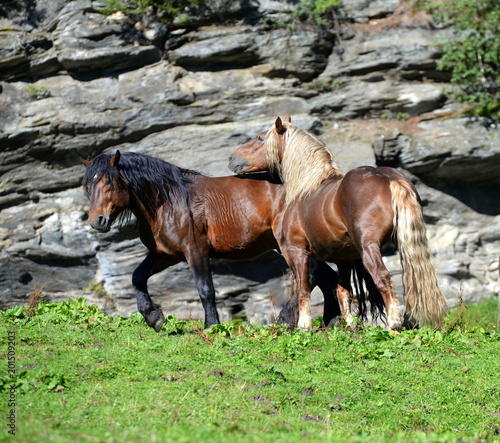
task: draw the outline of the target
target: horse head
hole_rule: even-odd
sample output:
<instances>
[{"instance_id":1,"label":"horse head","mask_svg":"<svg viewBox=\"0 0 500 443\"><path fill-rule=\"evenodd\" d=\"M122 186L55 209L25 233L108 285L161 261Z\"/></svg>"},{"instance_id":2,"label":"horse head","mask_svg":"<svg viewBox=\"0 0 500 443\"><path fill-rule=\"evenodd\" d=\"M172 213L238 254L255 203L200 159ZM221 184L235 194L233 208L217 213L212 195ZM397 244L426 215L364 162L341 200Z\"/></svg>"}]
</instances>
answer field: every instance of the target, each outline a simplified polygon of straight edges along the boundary
<instances>
[{"instance_id":1,"label":"horse head","mask_svg":"<svg viewBox=\"0 0 500 443\"><path fill-rule=\"evenodd\" d=\"M118 151L113 155L100 154L91 161L84 160L84 163L87 168L82 184L86 193L90 200L89 211L89 222L94 229L104 232L109 231L112 224L123 210L127 209L130 201L130 195L126 183L118 171L118 165L120 161L120 151Z\"/></svg>"},{"instance_id":2,"label":"horse head","mask_svg":"<svg viewBox=\"0 0 500 443\"><path fill-rule=\"evenodd\" d=\"M281 162L283 156L284 140L284 136L287 130L279 116L274 123L268 130L262 132L233 152L229 158L229 169L238 174L243 174L255 172L272 171L277 170L279 162ZM292 118L288 114L284 119L284 123L290 123Z\"/></svg>"},{"instance_id":3,"label":"horse head","mask_svg":"<svg viewBox=\"0 0 500 443\"><path fill-rule=\"evenodd\" d=\"M324 180L335 176L340 178L344 175L340 168L333 160L332 154L326 145L312 134L296 126L291 124L291 119L288 114L282 122L279 116L270 128L242 146L231 155L229 167L235 172L242 173L268 171L272 173L277 172L282 182L286 187L287 191L286 198L286 205L297 197L312 193Z\"/></svg>"}]
</instances>

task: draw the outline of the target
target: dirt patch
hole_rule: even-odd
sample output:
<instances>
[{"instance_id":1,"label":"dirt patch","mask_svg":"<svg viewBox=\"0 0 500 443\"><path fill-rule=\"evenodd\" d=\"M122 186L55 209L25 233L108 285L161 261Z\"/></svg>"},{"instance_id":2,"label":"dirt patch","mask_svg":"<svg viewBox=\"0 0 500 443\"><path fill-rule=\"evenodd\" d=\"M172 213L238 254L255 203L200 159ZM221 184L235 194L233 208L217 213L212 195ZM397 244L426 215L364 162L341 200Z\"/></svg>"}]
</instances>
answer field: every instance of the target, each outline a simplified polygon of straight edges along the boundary
<instances>
[{"instance_id":1,"label":"dirt patch","mask_svg":"<svg viewBox=\"0 0 500 443\"><path fill-rule=\"evenodd\" d=\"M374 33L381 32L389 28L396 28L400 27L405 28L418 28L431 29L435 28L435 24L431 15L425 11L413 9L406 3L400 3L397 7L392 15L384 18L370 20L368 23L357 23L352 25L354 30L369 33Z\"/></svg>"}]
</instances>

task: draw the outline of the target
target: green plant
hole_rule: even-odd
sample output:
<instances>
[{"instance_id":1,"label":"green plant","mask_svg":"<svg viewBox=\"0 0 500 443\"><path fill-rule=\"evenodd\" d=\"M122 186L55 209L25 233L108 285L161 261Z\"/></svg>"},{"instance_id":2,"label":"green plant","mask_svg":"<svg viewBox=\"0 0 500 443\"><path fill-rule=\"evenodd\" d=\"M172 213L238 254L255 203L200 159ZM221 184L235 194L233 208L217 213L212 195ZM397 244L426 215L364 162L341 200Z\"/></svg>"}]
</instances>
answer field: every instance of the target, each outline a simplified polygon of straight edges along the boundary
<instances>
[{"instance_id":1,"label":"green plant","mask_svg":"<svg viewBox=\"0 0 500 443\"><path fill-rule=\"evenodd\" d=\"M343 2L340 0L301 0L296 6L293 16L301 21L312 20L319 24L324 24L330 21L335 21L337 18L337 11Z\"/></svg>"},{"instance_id":2,"label":"green plant","mask_svg":"<svg viewBox=\"0 0 500 443\"><path fill-rule=\"evenodd\" d=\"M42 98L50 97L50 92L46 86L28 85L22 89L26 92L33 98L39 99Z\"/></svg>"},{"instance_id":3,"label":"green plant","mask_svg":"<svg viewBox=\"0 0 500 443\"><path fill-rule=\"evenodd\" d=\"M29 295L29 299L28 306L26 312L26 316L29 317L33 317L40 303L40 301L46 296L43 294L43 290L45 286L45 284L42 285L42 286L38 288L35 285Z\"/></svg>"},{"instance_id":4,"label":"green plant","mask_svg":"<svg viewBox=\"0 0 500 443\"><path fill-rule=\"evenodd\" d=\"M394 119L403 120L403 121L407 120L411 117L408 113L404 112L399 112L395 113L390 111L383 111L379 116L379 118L384 119Z\"/></svg>"},{"instance_id":5,"label":"green plant","mask_svg":"<svg viewBox=\"0 0 500 443\"><path fill-rule=\"evenodd\" d=\"M498 307L498 296L492 295L492 296L483 298L478 303L465 303L459 295L459 304L450 312L446 326L446 330L459 330L463 331L478 330L487 332L497 330L500 314Z\"/></svg>"},{"instance_id":6,"label":"green plant","mask_svg":"<svg viewBox=\"0 0 500 443\"><path fill-rule=\"evenodd\" d=\"M435 19L446 26L453 26L456 31L456 37L443 45L443 55L438 63L438 69L449 71L451 75L451 82L454 87L447 91L448 95L459 102L470 104L469 113L487 116L500 117L500 41L498 37L500 28L500 4L495 0L444 0L440 2L425 2L418 0L413 2L414 7L424 9L432 13Z\"/></svg>"},{"instance_id":7,"label":"green plant","mask_svg":"<svg viewBox=\"0 0 500 443\"><path fill-rule=\"evenodd\" d=\"M105 6L99 10L102 14L109 15L115 12L120 11L124 13L139 14L145 13L148 9L152 9L154 11L163 11L165 20L169 22L179 16L186 8L193 7L200 7L205 6L210 3L211 0L105 0Z\"/></svg>"},{"instance_id":8,"label":"green plant","mask_svg":"<svg viewBox=\"0 0 500 443\"><path fill-rule=\"evenodd\" d=\"M86 291L92 292L99 298L101 298L110 297L102 283L95 281L91 281L86 289Z\"/></svg>"},{"instance_id":9,"label":"green plant","mask_svg":"<svg viewBox=\"0 0 500 443\"><path fill-rule=\"evenodd\" d=\"M112 318L102 312L96 304L87 305L87 300L83 297L78 299L71 297L66 301L53 303L43 300L34 305L24 306L18 306L4 311L0 311L0 315L5 322L12 324L23 323L25 326L32 325L71 323L76 324L84 324L88 326L92 326L104 322L108 322Z\"/></svg>"},{"instance_id":10,"label":"green plant","mask_svg":"<svg viewBox=\"0 0 500 443\"><path fill-rule=\"evenodd\" d=\"M403 112L398 112L396 116L397 119L400 120L408 120L410 117L411 116L407 113Z\"/></svg>"},{"instance_id":11,"label":"green plant","mask_svg":"<svg viewBox=\"0 0 500 443\"><path fill-rule=\"evenodd\" d=\"M316 90L320 92L328 92L339 87L339 83L334 81L335 82L329 82L323 79L315 78L308 84L306 86L307 89L312 89Z\"/></svg>"}]
</instances>

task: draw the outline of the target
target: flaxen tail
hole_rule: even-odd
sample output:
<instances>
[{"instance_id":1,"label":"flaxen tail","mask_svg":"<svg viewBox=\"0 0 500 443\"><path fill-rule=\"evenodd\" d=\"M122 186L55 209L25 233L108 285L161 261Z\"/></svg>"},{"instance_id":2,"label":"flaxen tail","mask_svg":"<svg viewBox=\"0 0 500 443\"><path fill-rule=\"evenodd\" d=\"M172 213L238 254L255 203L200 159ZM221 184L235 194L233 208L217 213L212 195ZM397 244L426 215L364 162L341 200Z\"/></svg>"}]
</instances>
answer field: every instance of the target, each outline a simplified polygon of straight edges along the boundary
<instances>
[{"instance_id":1,"label":"flaxen tail","mask_svg":"<svg viewBox=\"0 0 500 443\"><path fill-rule=\"evenodd\" d=\"M421 206L416 192L411 183L403 180L392 180L390 186L397 240L403 272L403 282L405 287L406 301L405 324L409 326L425 325L440 326L447 312L447 302L440 289L438 284L436 268L429 249Z\"/></svg>"}]
</instances>

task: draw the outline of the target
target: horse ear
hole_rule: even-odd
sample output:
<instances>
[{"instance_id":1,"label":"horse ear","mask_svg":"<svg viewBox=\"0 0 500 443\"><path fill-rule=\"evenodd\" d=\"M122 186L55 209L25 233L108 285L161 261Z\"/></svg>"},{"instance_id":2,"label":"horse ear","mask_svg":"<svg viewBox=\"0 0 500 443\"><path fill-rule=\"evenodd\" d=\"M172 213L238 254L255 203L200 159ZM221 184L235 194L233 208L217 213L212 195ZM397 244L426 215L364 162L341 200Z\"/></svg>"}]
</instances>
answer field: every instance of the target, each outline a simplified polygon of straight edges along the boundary
<instances>
[{"instance_id":1,"label":"horse ear","mask_svg":"<svg viewBox=\"0 0 500 443\"><path fill-rule=\"evenodd\" d=\"M88 167L89 166L91 162L87 160L83 159L82 160L82 161L85 166L86 167Z\"/></svg>"},{"instance_id":2,"label":"horse ear","mask_svg":"<svg viewBox=\"0 0 500 443\"><path fill-rule=\"evenodd\" d=\"M284 122L289 123L291 123L291 115L289 114L287 114L284 119Z\"/></svg>"},{"instance_id":3,"label":"horse ear","mask_svg":"<svg viewBox=\"0 0 500 443\"><path fill-rule=\"evenodd\" d=\"M279 116L277 118L275 122L275 128L277 133L281 134L283 131L284 130L282 121Z\"/></svg>"},{"instance_id":4,"label":"horse ear","mask_svg":"<svg viewBox=\"0 0 500 443\"><path fill-rule=\"evenodd\" d=\"M117 150L115 154L111 156L110 161L111 166L115 167L115 169L118 165L120 158L121 154L119 150Z\"/></svg>"}]
</instances>

